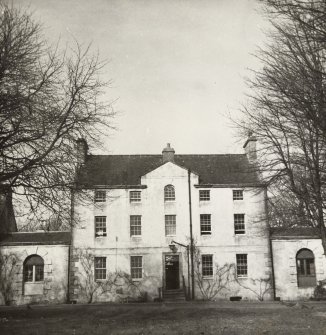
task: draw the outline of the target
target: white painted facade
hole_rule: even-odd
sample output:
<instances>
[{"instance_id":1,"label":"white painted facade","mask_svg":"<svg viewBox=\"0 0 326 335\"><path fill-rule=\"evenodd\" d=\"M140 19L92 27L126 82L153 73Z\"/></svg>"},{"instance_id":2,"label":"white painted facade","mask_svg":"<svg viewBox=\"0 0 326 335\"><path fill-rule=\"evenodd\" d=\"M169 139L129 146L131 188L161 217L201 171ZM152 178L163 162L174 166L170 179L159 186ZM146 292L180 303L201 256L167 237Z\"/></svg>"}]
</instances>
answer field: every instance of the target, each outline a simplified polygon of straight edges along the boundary
<instances>
[{"instance_id":1,"label":"white painted facade","mask_svg":"<svg viewBox=\"0 0 326 335\"><path fill-rule=\"evenodd\" d=\"M179 255L179 281L181 289L183 276L187 287L189 286L186 248L178 246L175 254L169 247L173 240L186 245L189 244L190 226L188 170L171 162L168 162L141 177L141 182L138 188L107 188L103 185L100 189L106 191L106 202L93 204L88 206L78 204L78 194L74 211L78 222L73 229L73 248L91 250L95 257L106 257L106 269L108 273L119 271L130 273L130 256L142 256L142 265L143 279L141 284L142 290L147 292L150 299L158 298L160 288L166 289L165 266L165 255ZM244 299L257 299L256 295L245 286L254 290L258 289L251 279L263 279L271 275L271 266L265 208L265 188L243 187L228 187L228 185L218 185L201 188L198 175L191 171L190 178L191 202L193 237L201 254L213 255L213 263L221 266L227 263L236 264L236 254L246 254L248 275L239 279L240 284L232 282L228 290L224 290L215 298L228 298L239 294ZM141 236L130 236L130 215L141 215ZM165 215L176 215L176 234L172 236L165 236ZM201 235L200 225L200 214L211 214L211 235ZM95 216L105 216L107 236L95 237ZM235 235L234 216L237 212L245 215L245 234ZM167 184L175 187L175 201L164 201L164 188ZM72 266L75 271L75 283L82 278L83 267L77 259ZM74 285L74 300L85 301L83 290ZM141 192L141 202L130 202L130 193L133 189ZM199 190L210 190L210 201L199 201ZM233 200L233 190L243 190L243 200ZM115 299L112 295L105 294L94 297L97 301ZM196 297L202 299L200 291L196 286ZM264 298L271 298L271 291Z\"/></svg>"}]
</instances>

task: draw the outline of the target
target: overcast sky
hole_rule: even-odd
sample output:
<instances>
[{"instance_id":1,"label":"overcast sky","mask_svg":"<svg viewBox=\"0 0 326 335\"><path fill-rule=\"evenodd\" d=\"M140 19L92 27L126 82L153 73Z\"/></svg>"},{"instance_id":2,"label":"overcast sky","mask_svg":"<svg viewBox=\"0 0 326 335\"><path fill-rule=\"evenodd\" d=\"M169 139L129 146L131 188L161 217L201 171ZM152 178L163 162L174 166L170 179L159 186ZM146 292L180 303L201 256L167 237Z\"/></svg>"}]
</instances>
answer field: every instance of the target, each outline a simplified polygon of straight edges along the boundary
<instances>
[{"instance_id":1,"label":"overcast sky","mask_svg":"<svg viewBox=\"0 0 326 335\"><path fill-rule=\"evenodd\" d=\"M46 38L54 42L60 37L62 43L72 43L74 38L85 44L91 42L95 51L99 50L101 58L110 60L104 74L105 78L112 81L112 86L107 92L108 99L116 100L115 109L119 114L115 120L118 130L111 133L106 142L106 153L115 154L159 154L168 141L178 153L237 153L242 151L242 143L237 143L234 130L225 115L236 112L244 100L244 78L248 73L248 68L257 68L258 64L252 54L264 40L262 29L266 24L261 15L257 10L257 1L249 0L91 0L13 0L13 4L28 5L35 18L44 24Z\"/></svg>"}]
</instances>

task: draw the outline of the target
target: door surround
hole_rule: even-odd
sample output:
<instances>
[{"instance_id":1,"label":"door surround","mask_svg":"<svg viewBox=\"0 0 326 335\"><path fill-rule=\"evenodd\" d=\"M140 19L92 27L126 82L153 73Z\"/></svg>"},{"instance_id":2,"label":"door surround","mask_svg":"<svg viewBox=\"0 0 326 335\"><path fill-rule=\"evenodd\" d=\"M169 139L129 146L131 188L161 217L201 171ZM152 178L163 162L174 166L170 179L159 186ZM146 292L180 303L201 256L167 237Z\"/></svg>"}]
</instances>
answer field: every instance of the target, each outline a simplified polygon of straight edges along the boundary
<instances>
[{"instance_id":1,"label":"door surround","mask_svg":"<svg viewBox=\"0 0 326 335\"><path fill-rule=\"evenodd\" d=\"M179 285L179 289L182 288L182 267L183 269L182 262L182 253L180 252L174 252L176 253L170 252L163 252L162 255L163 273L163 289L166 290L166 256L178 256L179 260L179 268L178 275Z\"/></svg>"}]
</instances>

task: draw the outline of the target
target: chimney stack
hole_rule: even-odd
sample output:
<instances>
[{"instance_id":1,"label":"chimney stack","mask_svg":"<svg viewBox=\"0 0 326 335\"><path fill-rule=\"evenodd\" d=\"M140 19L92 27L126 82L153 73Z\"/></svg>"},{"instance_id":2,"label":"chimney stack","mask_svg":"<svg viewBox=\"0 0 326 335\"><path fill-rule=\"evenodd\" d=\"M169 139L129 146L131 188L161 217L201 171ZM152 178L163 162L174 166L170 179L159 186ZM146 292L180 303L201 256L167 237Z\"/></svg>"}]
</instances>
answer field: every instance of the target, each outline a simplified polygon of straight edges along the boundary
<instances>
[{"instance_id":1,"label":"chimney stack","mask_svg":"<svg viewBox=\"0 0 326 335\"><path fill-rule=\"evenodd\" d=\"M85 139L81 138L76 141L77 143L77 164L80 165L85 164L86 160L86 158L88 151L88 145Z\"/></svg>"},{"instance_id":2,"label":"chimney stack","mask_svg":"<svg viewBox=\"0 0 326 335\"><path fill-rule=\"evenodd\" d=\"M250 163L255 163L257 159L257 147L256 149L257 138L252 134L254 133L250 132L248 134L248 138L245 143L243 147L245 150L245 152Z\"/></svg>"},{"instance_id":3,"label":"chimney stack","mask_svg":"<svg viewBox=\"0 0 326 335\"><path fill-rule=\"evenodd\" d=\"M170 162L174 162L174 157L175 151L172 147L171 149L170 143L167 143L167 147L163 149L162 154L163 163Z\"/></svg>"}]
</instances>

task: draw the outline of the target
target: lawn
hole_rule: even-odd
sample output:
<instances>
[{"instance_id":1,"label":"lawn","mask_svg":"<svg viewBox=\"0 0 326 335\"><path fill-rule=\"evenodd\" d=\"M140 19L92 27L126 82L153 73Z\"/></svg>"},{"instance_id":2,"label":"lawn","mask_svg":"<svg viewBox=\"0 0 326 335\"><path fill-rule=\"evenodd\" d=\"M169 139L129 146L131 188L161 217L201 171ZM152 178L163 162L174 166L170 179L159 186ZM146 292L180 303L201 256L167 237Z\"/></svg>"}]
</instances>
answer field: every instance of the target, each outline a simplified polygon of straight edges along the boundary
<instances>
[{"instance_id":1,"label":"lawn","mask_svg":"<svg viewBox=\"0 0 326 335\"><path fill-rule=\"evenodd\" d=\"M107 304L40 306L34 305L30 309L26 307L0 307L0 334L30 335L39 334L149 334L263 334L326 334L326 303L283 304L279 303L229 302L199 303L139 304Z\"/></svg>"}]
</instances>

